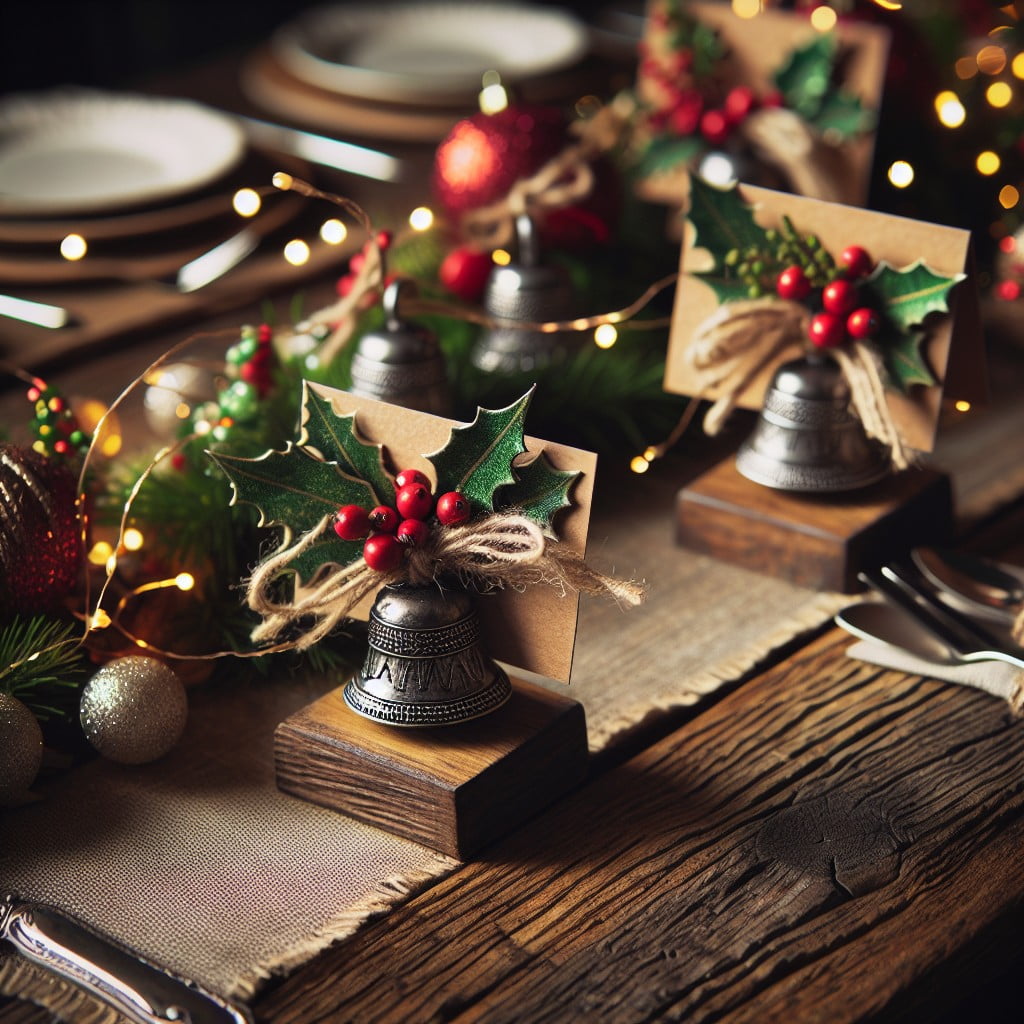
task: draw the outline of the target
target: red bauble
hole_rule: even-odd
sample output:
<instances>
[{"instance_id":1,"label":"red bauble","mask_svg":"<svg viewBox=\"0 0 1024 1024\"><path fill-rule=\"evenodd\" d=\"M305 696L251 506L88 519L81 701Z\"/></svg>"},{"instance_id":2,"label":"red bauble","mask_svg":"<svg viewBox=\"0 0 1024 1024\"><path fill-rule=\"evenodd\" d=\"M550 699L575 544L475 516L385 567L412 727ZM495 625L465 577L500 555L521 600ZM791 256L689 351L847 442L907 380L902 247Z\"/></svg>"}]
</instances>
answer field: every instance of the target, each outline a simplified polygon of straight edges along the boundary
<instances>
[{"instance_id":1,"label":"red bauble","mask_svg":"<svg viewBox=\"0 0 1024 1024\"><path fill-rule=\"evenodd\" d=\"M822 294L822 304L827 312L839 315L849 314L855 307L857 300L857 286L845 279L837 279L827 284L824 288Z\"/></svg>"},{"instance_id":2,"label":"red bauble","mask_svg":"<svg viewBox=\"0 0 1024 1024\"><path fill-rule=\"evenodd\" d=\"M864 339L872 337L878 332L880 325L880 320L875 310L869 307L862 307L851 312L846 321L846 329L850 336L856 339Z\"/></svg>"},{"instance_id":3,"label":"red bauble","mask_svg":"<svg viewBox=\"0 0 1024 1024\"><path fill-rule=\"evenodd\" d=\"M839 261L840 266L846 269L848 275L852 277L863 277L868 275L873 268L873 262L867 251L862 246L852 245L845 248L841 253Z\"/></svg>"},{"instance_id":4,"label":"red bauble","mask_svg":"<svg viewBox=\"0 0 1024 1024\"><path fill-rule=\"evenodd\" d=\"M365 538L369 532L370 527L369 512L359 505L349 504L338 509L335 517L334 530L338 537L347 541L353 541Z\"/></svg>"},{"instance_id":5,"label":"red bauble","mask_svg":"<svg viewBox=\"0 0 1024 1024\"><path fill-rule=\"evenodd\" d=\"M436 149L432 186L439 205L450 220L457 225L464 214L504 199L517 181L531 177L574 142L564 113L556 107L516 104L494 114L479 113L457 123ZM622 187L615 179L615 168L608 160L597 160L592 165L596 179L589 195L576 204L590 210L605 227L617 218ZM544 244L559 247L577 244L581 233L578 222L563 223L550 212L538 214L538 229ZM599 241L588 232L583 240L585 245Z\"/></svg>"},{"instance_id":6,"label":"red bauble","mask_svg":"<svg viewBox=\"0 0 1024 1024\"><path fill-rule=\"evenodd\" d=\"M568 145L567 121L558 108L535 105L512 105L496 114L479 113L457 123L435 152L433 188L445 212L455 220L465 212L496 202L507 195L516 181L531 176Z\"/></svg>"},{"instance_id":7,"label":"red bauble","mask_svg":"<svg viewBox=\"0 0 1024 1024\"><path fill-rule=\"evenodd\" d=\"M394 570L401 564L404 554L404 549L401 543L395 536L385 533L373 535L366 540L363 551L363 556L366 563L371 569L380 572L386 572Z\"/></svg>"},{"instance_id":8,"label":"red bauble","mask_svg":"<svg viewBox=\"0 0 1024 1024\"><path fill-rule=\"evenodd\" d=\"M441 495L437 500L436 507L436 516L443 525L459 525L469 520L472 510L470 501L458 491L452 491Z\"/></svg>"},{"instance_id":9,"label":"red bauble","mask_svg":"<svg viewBox=\"0 0 1024 1024\"><path fill-rule=\"evenodd\" d=\"M407 519L400 523L396 532L396 537L401 543L416 547L424 545L429 538L431 530L429 525L421 519Z\"/></svg>"},{"instance_id":10,"label":"red bauble","mask_svg":"<svg viewBox=\"0 0 1024 1024\"><path fill-rule=\"evenodd\" d=\"M781 271L776 280L776 291L780 298L795 301L802 301L811 292L811 283L807 277L805 271L796 264Z\"/></svg>"},{"instance_id":11,"label":"red bauble","mask_svg":"<svg viewBox=\"0 0 1024 1024\"><path fill-rule=\"evenodd\" d=\"M76 509L77 480L71 470L61 461L44 456L30 449L10 444L0 444L0 556L0 614L15 612L28 615L53 611L72 590L77 582L83 554L81 531Z\"/></svg>"},{"instance_id":12,"label":"red bauble","mask_svg":"<svg viewBox=\"0 0 1024 1024\"><path fill-rule=\"evenodd\" d=\"M490 254L465 247L459 247L448 252L439 267L439 279L441 284L456 296L466 302L475 303L481 298L487 283L493 263Z\"/></svg>"},{"instance_id":13,"label":"red bauble","mask_svg":"<svg viewBox=\"0 0 1024 1024\"><path fill-rule=\"evenodd\" d=\"M429 488L421 483L412 483L400 488L396 495L396 507L398 512L403 519L426 519L432 511L433 505L433 497Z\"/></svg>"},{"instance_id":14,"label":"red bauble","mask_svg":"<svg viewBox=\"0 0 1024 1024\"><path fill-rule=\"evenodd\" d=\"M842 317L826 312L817 314L811 319L808 330L808 334L812 344L819 348L834 348L841 344L846 338L846 328Z\"/></svg>"},{"instance_id":15,"label":"red bauble","mask_svg":"<svg viewBox=\"0 0 1024 1024\"><path fill-rule=\"evenodd\" d=\"M369 515L370 524L373 529L388 534L393 534L397 528L400 520L396 510L388 506L381 505L374 508Z\"/></svg>"},{"instance_id":16,"label":"red bauble","mask_svg":"<svg viewBox=\"0 0 1024 1024\"><path fill-rule=\"evenodd\" d=\"M419 483L426 487L430 488L430 480L425 474L416 469L404 469L395 476L395 484L397 491L410 484Z\"/></svg>"}]
</instances>

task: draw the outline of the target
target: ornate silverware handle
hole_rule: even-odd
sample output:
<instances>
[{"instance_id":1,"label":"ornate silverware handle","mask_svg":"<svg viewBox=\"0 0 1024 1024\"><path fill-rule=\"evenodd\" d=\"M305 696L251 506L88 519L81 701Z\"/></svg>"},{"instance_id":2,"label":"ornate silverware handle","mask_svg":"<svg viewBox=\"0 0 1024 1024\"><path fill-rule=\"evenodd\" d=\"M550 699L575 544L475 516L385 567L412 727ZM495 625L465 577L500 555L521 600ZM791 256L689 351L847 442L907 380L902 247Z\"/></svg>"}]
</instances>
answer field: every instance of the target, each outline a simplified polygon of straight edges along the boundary
<instances>
[{"instance_id":1,"label":"ornate silverware handle","mask_svg":"<svg viewBox=\"0 0 1024 1024\"><path fill-rule=\"evenodd\" d=\"M26 958L84 989L128 1018L141 1024L163 1024L168 1021L183 1024L252 1024L248 1013L195 984L149 962L51 906L20 900L7 893L0 902L0 939L4 939Z\"/></svg>"}]
</instances>

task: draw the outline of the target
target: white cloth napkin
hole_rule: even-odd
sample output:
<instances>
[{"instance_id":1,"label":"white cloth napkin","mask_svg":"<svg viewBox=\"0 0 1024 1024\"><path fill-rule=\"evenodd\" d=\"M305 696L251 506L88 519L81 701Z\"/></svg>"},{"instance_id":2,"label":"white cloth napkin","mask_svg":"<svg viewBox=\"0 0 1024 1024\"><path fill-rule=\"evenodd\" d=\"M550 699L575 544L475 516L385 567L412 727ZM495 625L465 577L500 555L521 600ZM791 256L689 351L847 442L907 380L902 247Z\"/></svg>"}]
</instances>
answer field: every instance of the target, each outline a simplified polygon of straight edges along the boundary
<instances>
[{"instance_id":1,"label":"white cloth napkin","mask_svg":"<svg viewBox=\"0 0 1024 1024\"><path fill-rule=\"evenodd\" d=\"M1004 662L996 661L986 661L967 664L952 664L927 661L887 644L858 641L846 651L848 656L883 667L976 688L1007 701L1015 711L1019 711L1024 685L1024 671Z\"/></svg>"}]
</instances>

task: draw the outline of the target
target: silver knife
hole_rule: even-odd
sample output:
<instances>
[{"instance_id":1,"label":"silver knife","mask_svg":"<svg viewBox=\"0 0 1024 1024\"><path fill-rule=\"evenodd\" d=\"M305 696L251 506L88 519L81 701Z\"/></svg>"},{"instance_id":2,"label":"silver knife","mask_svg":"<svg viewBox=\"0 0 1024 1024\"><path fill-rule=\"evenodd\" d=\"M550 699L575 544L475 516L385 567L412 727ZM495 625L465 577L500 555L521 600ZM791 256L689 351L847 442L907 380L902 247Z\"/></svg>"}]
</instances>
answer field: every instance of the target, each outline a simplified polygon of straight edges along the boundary
<instances>
[{"instance_id":1,"label":"silver knife","mask_svg":"<svg viewBox=\"0 0 1024 1024\"><path fill-rule=\"evenodd\" d=\"M7 892L0 901L0 939L5 940L21 955L83 989L137 1024L252 1024L248 1012L217 995L148 961L53 907L20 899Z\"/></svg>"},{"instance_id":2,"label":"silver knife","mask_svg":"<svg viewBox=\"0 0 1024 1024\"><path fill-rule=\"evenodd\" d=\"M0 315L36 326L52 329L58 329L72 325L73 321L67 310L63 307L7 295L0 295Z\"/></svg>"},{"instance_id":3,"label":"silver knife","mask_svg":"<svg viewBox=\"0 0 1024 1024\"><path fill-rule=\"evenodd\" d=\"M175 285L178 291L184 293L194 292L222 276L240 263L258 247L261 236L251 227L247 227L185 264L178 270L175 280Z\"/></svg>"},{"instance_id":4,"label":"silver knife","mask_svg":"<svg viewBox=\"0 0 1024 1024\"><path fill-rule=\"evenodd\" d=\"M402 161L386 153L366 147L334 139L318 134L244 116L236 116L250 139L259 144L306 160L311 163L385 182L394 182L401 179L403 170Z\"/></svg>"}]
</instances>

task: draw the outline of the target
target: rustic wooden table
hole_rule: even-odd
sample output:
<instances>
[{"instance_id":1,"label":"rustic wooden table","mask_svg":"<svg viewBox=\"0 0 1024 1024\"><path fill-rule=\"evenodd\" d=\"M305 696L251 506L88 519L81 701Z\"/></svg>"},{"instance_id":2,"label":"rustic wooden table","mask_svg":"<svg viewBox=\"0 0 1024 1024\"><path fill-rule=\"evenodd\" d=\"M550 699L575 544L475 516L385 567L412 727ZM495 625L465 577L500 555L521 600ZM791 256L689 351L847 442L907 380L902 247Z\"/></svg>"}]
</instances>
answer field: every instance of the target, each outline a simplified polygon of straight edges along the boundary
<instances>
[{"instance_id":1,"label":"rustic wooden table","mask_svg":"<svg viewBox=\"0 0 1024 1024\"><path fill-rule=\"evenodd\" d=\"M1024 875L1018 860L1024 841L1024 725L1003 704L979 692L850 661L848 635L831 626L796 644L696 708L658 716L593 764L586 784L458 870L261 992L252 1007L257 1019L282 1024L321 1021L559 1021L750 1020L999 1019L1000 980L1024 954ZM150 337L70 369L64 387L111 398L112 381L166 347L168 337ZM993 553L1024 560L1024 509L1018 502L969 527L971 543ZM962 472L973 479L1023 455L1015 419L1002 442L960 456ZM2 1024L40 1024L49 1015L23 1002L0 1003ZM23 398L7 393L0 402L0 422L13 422ZM999 380L1021 379L1022 350L1009 347L1001 357L1014 372ZM242 310L218 322L237 325L247 314Z\"/></svg>"}]
</instances>

